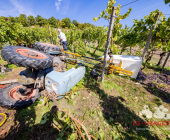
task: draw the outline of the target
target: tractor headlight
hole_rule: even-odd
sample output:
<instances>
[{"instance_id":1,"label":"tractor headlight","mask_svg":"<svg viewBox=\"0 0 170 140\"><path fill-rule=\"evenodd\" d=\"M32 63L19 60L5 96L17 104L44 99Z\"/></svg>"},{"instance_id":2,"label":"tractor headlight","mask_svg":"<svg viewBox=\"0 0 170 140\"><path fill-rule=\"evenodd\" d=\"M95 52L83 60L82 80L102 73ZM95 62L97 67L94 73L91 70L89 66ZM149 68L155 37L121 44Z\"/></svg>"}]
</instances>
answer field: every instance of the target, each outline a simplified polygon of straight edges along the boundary
<instances>
[{"instance_id":1,"label":"tractor headlight","mask_svg":"<svg viewBox=\"0 0 170 140\"><path fill-rule=\"evenodd\" d=\"M59 85L56 83L52 83L52 87L55 93L58 94Z\"/></svg>"},{"instance_id":2,"label":"tractor headlight","mask_svg":"<svg viewBox=\"0 0 170 140\"><path fill-rule=\"evenodd\" d=\"M58 94L59 85L52 80L48 78L46 78L45 83L46 89L49 93L53 91L56 93L54 94Z\"/></svg>"}]
</instances>

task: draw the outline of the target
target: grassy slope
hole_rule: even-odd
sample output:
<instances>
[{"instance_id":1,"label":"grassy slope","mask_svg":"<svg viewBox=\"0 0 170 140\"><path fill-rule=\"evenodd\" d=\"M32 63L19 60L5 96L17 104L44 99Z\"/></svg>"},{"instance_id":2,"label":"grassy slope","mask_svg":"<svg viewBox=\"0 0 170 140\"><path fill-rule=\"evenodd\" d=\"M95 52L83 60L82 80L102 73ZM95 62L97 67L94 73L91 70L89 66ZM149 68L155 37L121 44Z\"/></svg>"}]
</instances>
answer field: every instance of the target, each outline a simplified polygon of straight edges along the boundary
<instances>
[{"instance_id":1,"label":"grassy slope","mask_svg":"<svg viewBox=\"0 0 170 140\"><path fill-rule=\"evenodd\" d=\"M127 77L122 77L117 75L117 74L105 76L104 83L99 83L94 80L90 78L89 74L91 69L86 68L86 74L82 81L72 90L79 90L71 93L73 94L67 96L58 101L59 107L64 109L79 120L82 121L84 120L84 124L91 135L92 133L96 138L105 140L120 139L166 139L170 138L169 132L170 126L144 126L146 125L137 126L133 125L133 121L140 121L144 123L146 121L161 121L161 119L157 119L153 118L148 120L139 116L139 112L143 110L144 105L148 105L150 108L150 110L154 112L154 108L161 104L170 110L170 106L168 102L158 95L162 93L158 91L154 94L145 86L137 83L137 81L134 81ZM54 125L53 122L57 123L59 120L66 124L66 120L62 115L58 113L58 120L54 117L50 115L48 107L44 105L45 101L45 97L41 97L38 101L29 107L18 111L13 111L4 109L3 111L9 114L7 121L0 129L0 133L7 139L11 139L15 137L15 139L25 139L23 140L32 139L47 139L54 140L60 137L63 139L68 139L68 137L72 137L69 139L75 139L74 134L69 134L68 136L62 133L58 133L58 131ZM101 56L103 52L98 50L96 56ZM136 130L140 128L146 129L150 128L153 131L144 130ZM68 68L75 67L72 65L68 65ZM65 125L72 127L71 123L69 125ZM91 52L95 49L91 48ZM70 133L74 129L70 129ZM43 125L43 120L45 120ZM52 105L52 102L49 103Z\"/></svg>"}]
</instances>

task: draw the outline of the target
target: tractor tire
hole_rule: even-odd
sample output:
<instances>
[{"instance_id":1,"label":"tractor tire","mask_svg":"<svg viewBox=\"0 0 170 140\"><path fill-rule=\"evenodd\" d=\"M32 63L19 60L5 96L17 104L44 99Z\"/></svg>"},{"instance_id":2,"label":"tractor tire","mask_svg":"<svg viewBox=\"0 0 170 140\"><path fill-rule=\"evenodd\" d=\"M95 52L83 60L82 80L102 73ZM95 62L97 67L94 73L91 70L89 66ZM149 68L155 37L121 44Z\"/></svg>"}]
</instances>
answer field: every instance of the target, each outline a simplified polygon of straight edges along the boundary
<instances>
[{"instance_id":1,"label":"tractor tire","mask_svg":"<svg viewBox=\"0 0 170 140\"><path fill-rule=\"evenodd\" d=\"M48 43L39 42L35 42L33 45L33 49L34 47L35 49L46 53L46 52L55 51L61 51L62 49L62 48L56 45Z\"/></svg>"},{"instance_id":2,"label":"tractor tire","mask_svg":"<svg viewBox=\"0 0 170 140\"><path fill-rule=\"evenodd\" d=\"M28 96L24 96L20 94L17 94L17 90L18 88L22 88L22 84L18 83L14 83L16 84L12 84L8 86L7 86L0 91L0 106L10 109L17 109L24 108L30 105L35 102L39 97L40 99L41 94L38 89L32 89ZM24 98L26 99L21 99Z\"/></svg>"},{"instance_id":3,"label":"tractor tire","mask_svg":"<svg viewBox=\"0 0 170 140\"><path fill-rule=\"evenodd\" d=\"M1 53L2 59L6 61L10 64L14 64L19 67L20 66L24 67L38 70L45 69L51 67L52 67L53 61L51 56L42 52L40 52L36 50L28 48L17 46L7 46L2 48Z\"/></svg>"}]
</instances>

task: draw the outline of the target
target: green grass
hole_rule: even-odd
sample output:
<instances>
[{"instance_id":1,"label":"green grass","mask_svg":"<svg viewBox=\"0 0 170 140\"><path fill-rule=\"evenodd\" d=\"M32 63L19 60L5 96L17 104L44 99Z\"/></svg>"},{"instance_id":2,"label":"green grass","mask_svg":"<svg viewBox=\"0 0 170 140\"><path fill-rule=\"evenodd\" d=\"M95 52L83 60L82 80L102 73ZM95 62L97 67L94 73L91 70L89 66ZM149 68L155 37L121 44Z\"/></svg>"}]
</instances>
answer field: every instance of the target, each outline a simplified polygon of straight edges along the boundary
<instances>
[{"instance_id":1,"label":"green grass","mask_svg":"<svg viewBox=\"0 0 170 140\"><path fill-rule=\"evenodd\" d=\"M160 71L162 70L162 66L156 66L156 64L152 62L149 62L148 66L147 64L148 68L151 68L155 70ZM170 67L165 67L165 70L170 70Z\"/></svg>"},{"instance_id":2,"label":"green grass","mask_svg":"<svg viewBox=\"0 0 170 140\"><path fill-rule=\"evenodd\" d=\"M0 54L0 64L3 65L7 63L2 59L1 55Z\"/></svg>"},{"instance_id":3,"label":"green grass","mask_svg":"<svg viewBox=\"0 0 170 140\"><path fill-rule=\"evenodd\" d=\"M4 79L4 78L8 77L8 75L0 74L0 79Z\"/></svg>"},{"instance_id":4,"label":"green grass","mask_svg":"<svg viewBox=\"0 0 170 140\"><path fill-rule=\"evenodd\" d=\"M170 67L165 67L165 70L170 70Z\"/></svg>"},{"instance_id":5,"label":"green grass","mask_svg":"<svg viewBox=\"0 0 170 140\"><path fill-rule=\"evenodd\" d=\"M3 65L7 68L12 69L17 69L18 67L16 65L12 64Z\"/></svg>"}]
</instances>

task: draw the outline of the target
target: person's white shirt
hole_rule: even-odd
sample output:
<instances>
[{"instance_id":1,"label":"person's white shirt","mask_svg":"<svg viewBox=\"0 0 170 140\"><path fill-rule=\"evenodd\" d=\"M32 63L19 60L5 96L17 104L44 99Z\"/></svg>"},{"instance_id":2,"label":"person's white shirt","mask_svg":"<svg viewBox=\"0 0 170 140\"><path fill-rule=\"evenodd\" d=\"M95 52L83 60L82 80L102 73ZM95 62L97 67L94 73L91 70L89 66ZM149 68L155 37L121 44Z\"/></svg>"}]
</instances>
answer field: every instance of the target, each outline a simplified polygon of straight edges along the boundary
<instances>
[{"instance_id":1,"label":"person's white shirt","mask_svg":"<svg viewBox=\"0 0 170 140\"><path fill-rule=\"evenodd\" d=\"M60 32L59 36L61 40L62 38L62 41L67 41L65 34L62 32Z\"/></svg>"}]
</instances>

